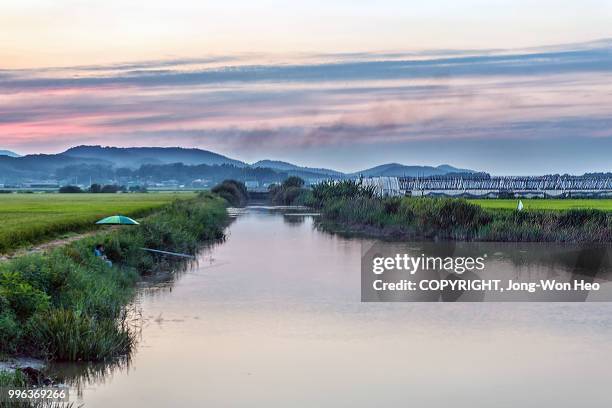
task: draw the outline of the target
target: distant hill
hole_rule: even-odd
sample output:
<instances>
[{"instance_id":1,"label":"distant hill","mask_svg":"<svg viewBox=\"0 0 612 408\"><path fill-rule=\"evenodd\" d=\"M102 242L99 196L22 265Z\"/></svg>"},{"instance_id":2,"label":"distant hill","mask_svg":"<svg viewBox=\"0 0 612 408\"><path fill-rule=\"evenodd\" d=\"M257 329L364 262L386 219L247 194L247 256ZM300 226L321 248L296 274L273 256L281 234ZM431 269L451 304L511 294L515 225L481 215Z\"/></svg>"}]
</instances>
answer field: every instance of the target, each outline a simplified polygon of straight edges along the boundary
<instances>
[{"instance_id":1,"label":"distant hill","mask_svg":"<svg viewBox=\"0 0 612 408\"><path fill-rule=\"evenodd\" d=\"M457 168L447 164L443 164L436 167L436 168L447 172L448 173L477 173L477 171L469 169L467 169Z\"/></svg>"},{"instance_id":2,"label":"distant hill","mask_svg":"<svg viewBox=\"0 0 612 408\"><path fill-rule=\"evenodd\" d=\"M39 154L16 157L0 154L0 183L24 182L42 180L84 181L95 180L102 182L130 182L135 180L147 180L155 182L171 180L177 180L186 185L195 180L205 184L225 177L237 177L243 181L258 181L262 183L277 182L289 176L298 176L309 182L331 178L341 179L348 178L386 176L390 177L413 176L432 176L453 173L476 173L472 170L462 169L445 164L436 167L428 166L409 166L396 163L390 163L348 174L331 169L300 166L288 162L273 160L263 160L250 164L209 151L198 149L147 147L124 148L95 146L77 146L58 154Z\"/></svg>"},{"instance_id":3,"label":"distant hill","mask_svg":"<svg viewBox=\"0 0 612 408\"><path fill-rule=\"evenodd\" d=\"M0 182L13 181L17 181L27 179L34 179L45 180L51 178L57 170L66 166L83 165L105 165L110 167L111 163L102 160L63 156L59 155L50 155L39 154L35 155L29 155L17 157L4 156L0 156Z\"/></svg>"},{"instance_id":4,"label":"distant hill","mask_svg":"<svg viewBox=\"0 0 612 408\"><path fill-rule=\"evenodd\" d=\"M451 173L476 173L472 170L456 168L446 164L435 167L429 166L409 166L396 163L388 163L390 164L385 164L353 173L351 176L356 177L361 175L365 177L400 177L405 176L409 177L445 175Z\"/></svg>"},{"instance_id":5,"label":"distant hill","mask_svg":"<svg viewBox=\"0 0 612 408\"><path fill-rule=\"evenodd\" d=\"M79 146L68 149L60 155L65 156L103 160L111 163L117 167L122 167L137 168L145 164L159 164L182 163L186 165L198 165L202 164L211 165L215 165L230 164L239 167L248 166L243 162L232 159L222 155L208 151L199 149L189 149L177 147L133 147L127 148L92 146Z\"/></svg>"},{"instance_id":6,"label":"distant hill","mask_svg":"<svg viewBox=\"0 0 612 408\"><path fill-rule=\"evenodd\" d=\"M315 168L298 166L288 162L271 160L262 160L252 164L251 167L256 168L270 168L272 169L290 173L292 175L298 175L301 173L310 176L310 177L320 175L330 177L344 177L345 174L335 170L323 168Z\"/></svg>"},{"instance_id":7,"label":"distant hill","mask_svg":"<svg viewBox=\"0 0 612 408\"><path fill-rule=\"evenodd\" d=\"M21 156L11 151L5 150L0 150L0 156L16 157L20 157Z\"/></svg>"}]
</instances>

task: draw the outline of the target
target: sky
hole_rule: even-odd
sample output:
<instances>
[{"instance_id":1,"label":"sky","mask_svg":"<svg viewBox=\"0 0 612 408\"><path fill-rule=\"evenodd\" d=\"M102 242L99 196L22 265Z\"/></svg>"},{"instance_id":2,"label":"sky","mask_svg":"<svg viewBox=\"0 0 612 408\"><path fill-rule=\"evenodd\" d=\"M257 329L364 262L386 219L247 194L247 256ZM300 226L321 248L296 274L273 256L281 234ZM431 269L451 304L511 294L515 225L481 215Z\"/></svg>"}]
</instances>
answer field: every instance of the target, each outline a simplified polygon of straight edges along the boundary
<instances>
[{"instance_id":1,"label":"sky","mask_svg":"<svg viewBox=\"0 0 612 408\"><path fill-rule=\"evenodd\" d=\"M612 1L504 1L500 0L364 1L260 1L58 0L3 0L0 4L0 148L22 153L53 153L81 143L120 146L176 146L206 148L241 160L280 159L304 165L352 171L388 162L421 165L449 164L499 174L583 173L587 171L612 171L612 5Z\"/></svg>"}]
</instances>

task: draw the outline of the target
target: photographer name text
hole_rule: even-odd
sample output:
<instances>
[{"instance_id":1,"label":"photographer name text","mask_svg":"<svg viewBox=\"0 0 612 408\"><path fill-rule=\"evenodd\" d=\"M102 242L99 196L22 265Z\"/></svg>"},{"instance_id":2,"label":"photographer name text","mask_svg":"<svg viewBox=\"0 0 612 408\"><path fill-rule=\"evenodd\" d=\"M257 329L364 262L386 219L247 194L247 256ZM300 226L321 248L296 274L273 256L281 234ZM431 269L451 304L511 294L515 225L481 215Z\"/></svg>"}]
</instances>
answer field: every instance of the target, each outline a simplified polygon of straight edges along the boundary
<instances>
[{"instance_id":1,"label":"photographer name text","mask_svg":"<svg viewBox=\"0 0 612 408\"><path fill-rule=\"evenodd\" d=\"M596 291L600 289L600 284L579 280L571 282L559 282L555 280L541 280L538 282L522 282L495 280L434 279L430 280L426 279L415 281L404 279L394 282L386 282L380 279L373 280L373 288L377 291L442 291L446 290L455 291L490 291L501 292L508 291L533 293L537 291Z\"/></svg>"}]
</instances>

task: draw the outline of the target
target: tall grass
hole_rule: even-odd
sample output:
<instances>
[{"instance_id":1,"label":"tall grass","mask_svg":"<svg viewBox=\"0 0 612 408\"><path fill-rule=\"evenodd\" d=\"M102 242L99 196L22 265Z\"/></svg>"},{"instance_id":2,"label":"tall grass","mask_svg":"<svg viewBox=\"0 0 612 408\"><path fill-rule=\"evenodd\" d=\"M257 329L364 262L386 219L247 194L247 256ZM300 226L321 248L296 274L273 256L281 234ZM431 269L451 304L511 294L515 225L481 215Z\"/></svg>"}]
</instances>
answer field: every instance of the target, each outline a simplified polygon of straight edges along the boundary
<instances>
[{"instance_id":1,"label":"tall grass","mask_svg":"<svg viewBox=\"0 0 612 408\"><path fill-rule=\"evenodd\" d=\"M516 211L484 209L463 199L449 198L408 197L384 198L375 196L371 190L361 188L359 182L324 183L313 188L314 205L321 210L324 225L345 230L385 236L397 236L419 238L495 241L533 241L578 242L612 242L612 212L590 209L575 209L564 211Z\"/></svg>"},{"instance_id":2,"label":"tall grass","mask_svg":"<svg viewBox=\"0 0 612 408\"><path fill-rule=\"evenodd\" d=\"M327 181L318 184L312 187L313 201L314 205L321 207L325 203L335 200L342 199L373 198L375 197L375 190L373 186L366 187L361 185L360 181L348 180L341 181Z\"/></svg>"},{"instance_id":3,"label":"tall grass","mask_svg":"<svg viewBox=\"0 0 612 408\"><path fill-rule=\"evenodd\" d=\"M56 360L71 361L100 361L112 356L120 356L130 352L134 344L134 339L124 318L114 319L101 317L90 314L68 309L53 309L44 315L37 315L29 323L30 342L43 350Z\"/></svg>"},{"instance_id":4,"label":"tall grass","mask_svg":"<svg viewBox=\"0 0 612 408\"><path fill-rule=\"evenodd\" d=\"M133 294L133 288L140 275L150 273L159 268L169 268L178 260L155 256L140 249L145 247L194 254L202 241L221 238L226 219L225 202L217 196L203 192L197 198L173 202L142 221L140 226L128 226L81 240L43 255L28 255L0 264L0 354L23 354L72 361L79 360L98 361L129 353L134 344L133 336L126 323L124 311ZM92 253L96 243L104 243L108 257L113 261L114 267L109 267Z\"/></svg>"},{"instance_id":5,"label":"tall grass","mask_svg":"<svg viewBox=\"0 0 612 408\"><path fill-rule=\"evenodd\" d=\"M0 371L0 387L11 387L22 388L28 386L28 382L26 377L19 371L15 371L9 372Z\"/></svg>"}]
</instances>

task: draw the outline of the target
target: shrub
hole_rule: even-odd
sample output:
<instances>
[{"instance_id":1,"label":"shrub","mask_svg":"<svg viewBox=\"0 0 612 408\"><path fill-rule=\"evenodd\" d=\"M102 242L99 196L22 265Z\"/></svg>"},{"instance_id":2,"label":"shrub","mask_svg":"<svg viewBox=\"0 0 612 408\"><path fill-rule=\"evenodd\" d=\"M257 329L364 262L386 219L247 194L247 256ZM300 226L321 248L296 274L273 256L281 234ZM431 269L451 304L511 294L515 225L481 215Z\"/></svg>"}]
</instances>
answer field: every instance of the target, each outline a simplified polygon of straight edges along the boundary
<instances>
[{"instance_id":1,"label":"shrub","mask_svg":"<svg viewBox=\"0 0 612 408\"><path fill-rule=\"evenodd\" d=\"M18 320L24 321L38 311L46 310L49 305L49 296L42 291L33 287L30 283L26 282L18 272L12 271L4 271L0 273L0 298L3 298L15 315Z\"/></svg>"},{"instance_id":2,"label":"shrub","mask_svg":"<svg viewBox=\"0 0 612 408\"><path fill-rule=\"evenodd\" d=\"M47 257L37 254L16 258L11 264L7 265L7 268L19 274L22 280L33 286L35 288L52 296L59 291L66 283L66 279L69 269L74 266L70 260L62 255L58 252L53 252Z\"/></svg>"},{"instance_id":3,"label":"shrub","mask_svg":"<svg viewBox=\"0 0 612 408\"><path fill-rule=\"evenodd\" d=\"M99 192L102 193L112 193L123 192L127 191L125 186L121 186L112 184L114 185L105 185L101 188Z\"/></svg>"},{"instance_id":4,"label":"shrub","mask_svg":"<svg viewBox=\"0 0 612 408\"><path fill-rule=\"evenodd\" d=\"M93 185L92 183L89 189L89 192L92 193L101 193L102 187L100 184L94 183Z\"/></svg>"},{"instance_id":5,"label":"shrub","mask_svg":"<svg viewBox=\"0 0 612 408\"><path fill-rule=\"evenodd\" d=\"M134 186L130 186L128 190L129 190L129 192L143 193L147 193L148 191L148 189L146 187L138 185Z\"/></svg>"},{"instance_id":6,"label":"shrub","mask_svg":"<svg viewBox=\"0 0 612 408\"><path fill-rule=\"evenodd\" d=\"M282 186L282 187L287 188L301 188L304 186L305 182L302 178L295 176L291 176L289 177L283 181Z\"/></svg>"},{"instance_id":7,"label":"shrub","mask_svg":"<svg viewBox=\"0 0 612 408\"><path fill-rule=\"evenodd\" d=\"M292 176L286 179L281 185L273 185L269 187L270 199L270 203L277 205L310 205L312 202L312 192L308 189L303 187L305 183L300 177Z\"/></svg>"},{"instance_id":8,"label":"shrub","mask_svg":"<svg viewBox=\"0 0 612 408\"><path fill-rule=\"evenodd\" d=\"M18 347L18 342L22 335L22 330L13 313L9 310L0 311L0 354L11 354L16 352Z\"/></svg>"},{"instance_id":9,"label":"shrub","mask_svg":"<svg viewBox=\"0 0 612 408\"><path fill-rule=\"evenodd\" d=\"M217 194L226 200L230 205L235 206L240 206L245 204L248 197L248 193L246 187L244 183L233 180L224 180L223 182L216 186L210 191Z\"/></svg>"},{"instance_id":10,"label":"shrub","mask_svg":"<svg viewBox=\"0 0 612 408\"><path fill-rule=\"evenodd\" d=\"M301 196L308 192L309 190L298 187L281 187L271 192L270 200L273 204L280 205L297 205L302 203L306 200Z\"/></svg>"},{"instance_id":11,"label":"shrub","mask_svg":"<svg viewBox=\"0 0 612 408\"><path fill-rule=\"evenodd\" d=\"M60 187L59 192L60 193L83 193L83 191L80 187L71 185L66 185L68 186L64 186Z\"/></svg>"}]
</instances>

